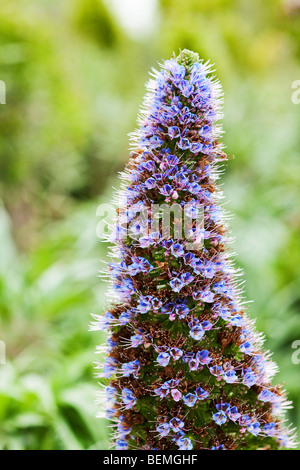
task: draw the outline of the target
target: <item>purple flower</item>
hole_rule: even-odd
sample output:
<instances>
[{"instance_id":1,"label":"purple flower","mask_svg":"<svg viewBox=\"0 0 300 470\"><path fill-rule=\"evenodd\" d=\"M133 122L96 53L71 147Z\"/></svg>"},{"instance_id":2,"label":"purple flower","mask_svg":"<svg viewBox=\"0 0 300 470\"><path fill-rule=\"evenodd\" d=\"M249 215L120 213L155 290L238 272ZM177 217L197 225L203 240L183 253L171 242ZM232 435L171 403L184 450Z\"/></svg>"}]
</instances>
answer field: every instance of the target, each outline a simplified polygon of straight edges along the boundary
<instances>
[{"instance_id":1,"label":"purple flower","mask_svg":"<svg viewBox=\"0 0 300 470\"><path fill-rule=\"evenodd\" d=\"M117 390L116 388L111 386L107 386L105 390L106 398L108 401L112 401L115 402L116 398Z\"/></svg>"},{"instance_id":2,"label":"purple flower","mask_svg":"<svg viewBox=\"0 0 300 470\"><path fill-rule=\"evenodd\" d=\"M229 318L230 323L234 326L240 327L243 326L244 322L243 317L242 319L241 315L236 314Z\"/></svg>"},{"instance_id":3,"label":"purple flower","mask_svg":"<svg viewBox=\"0 0 300 470\"><path fill-rule=\"evenodd\" d=\"M183 351L180 349L176 347L174 347L169 350L170 355L172 356L175 361L179 359L183 355Z\"/></svg>"},{"instance_id":4,"label":"purple flower","mask_svg":"<svg viewBox=\"0 0 300 470\"><path fill-rule=\"evenodd\" d=\"M209 395L209 393L200 387L197 387L195 391L196 394L198 399L201 400L202 400L206 399Z\"/></svg>"},{"instance_id":5,"label":"purple flower","mask_svg":"<svg viewBox=\"0 0 300 470\"><path fill-rule=\"evenodd\" d=\"M128 377L131 375L132 375L137 378L140 367L140 363L139 360L134 360L136 361L130 361L132 362L122 364L122 368L123 374L124 377Z\"/></svg>"},{"instance_id":6,"label":"purple flower","mask_svg":"<svg viewBox=\"0 0 300 470\"><path fill-rule=\"evenodd\" d=\"M168 134L171 138L172 139L179 137L180 137L180 129L176 126L172 126L168 128Z\"/></svg>"},{"instance_id":7,"label":"purple flower","mask_svg":"<svg viewBox=\"0 0 300 470\"><path fill-rule=\"evenodd\" d=\"M156 178L151 177L147 179L144 184L145 184L145 185L147 189L151 189L155 188L157 183L155 179Z\"/></svg>"},{"instance_id":8,"label":"purple flower","mask_svg":"<svg viewBox=\"0 0 300 470\"><path fill-rule=\"evenodd\" d=\"M224 376L223 375L224 372L221 366L218 366L216 365L209 368L209 369L212 374L218 377Z\"/></svg>"},{"instance_id":9,"label":"purple flower","mask_svg":"<svg viewBox=\"0 0 300 470\"><path fill-rule=\"evenodd\" d=\"M177 440L176 442L177 446L178 444L179 450L191 450L193 449L193 445L191 440L188 438L181 438Z\"/></svg>"},{"instance_id":10,"label":"purple flower","mask_svg":"<svg viewBox=\"0 0 300 470\"><path fill-rule=\"evenodd\" d=\"M119 318L119 322L123 325L127 324L131 320L132 316L132 312L129 310L128 311L122 312Z\"/></svg>"},{"instance_id":11,"label":"purple flower","mask_svg":"<svg viewBox=\"0 0 300 470\"><path fill-rule=\"evenodd\" d=\"M143 343L143 336L139 334L135 335L134 335L130 337L131 346L134 348L139 346L139 345Z\"/></svg>"},{"instance_id":12,"label":"purple flower","mask_svg":"<svg viewBox=\"0 0 300 470\"><path fill-rule=\"evenodd\" d=\"M160 437L164 437L167 436L170 430L170 424L168 423L162 423L156 427L156 431L159 433Z\"/></svg>"},{"instance_id":13,"label":"purple flower","mask_svg":"<svg viewBox=\"0 0 300 470\"><path fill-rule=\"evenodd\" d=\"M190 147L190 141L186 138L182 138L182 136L177 144L180 149L185 150L189 149Z\"/></svg>"},{"instance_id":14,"label":"purple flower","mask_svg":"<svg viewBox=\"0 0 300 470\"><path fill-rule=\"evenodd\" d=\"M203 146L202 143L198 142L193 142L192 144L191 142L190 148L191 152L197 154L202 151Z\"/></svg>"},{"instance_id":15,"label":"purple flower","mask_svg":"<svg viewBox=\"0 0 300 470\"><path fill-rule=\"evenodd\" d=\"M168 155L165 161L166 161L167 165L171 167L176 166L179 162L179 158L175 155Z\"/></svg>"},{"instance_id":16,"label":"purple flower","mask_svg":"<svg viewBox=\"0 0 300 470\"><path fill-rule=\"evenodd\" d=\"M268 391L270 390L265 389L258 395L258 399L265 402L273 402L276 397L276 395L272 392Z\"/></svg>"},{"instance_id":17,"label":"purple flower","mask_svg":"<svg viewBox=\"0 0 300 470\"><path fill-rule=\"evenodd\" d=\"M189 393L183 397L183 400L187 407L193 407L197 401L197 396L191 393Z\"/></svg>"},{"instance_id":18,"label":"purple flower","mask_svg":"<svg viewBox=\"0 0 300 470\"><path fill-rule=\"evenodd\" d=\"M190 331L189 334L193 339L198 340L199 340L204 336L205 332L202 327L201 325L196 325L198 326L194 326Z\"/></svg>"},{"instance_id":19,"label":"purple flower","mask_svg":"<svg viewBox=\"0 0 300 470\"><path fill-rule=\"evenodd\" d=\"M227 415L229 418L231 420L235 422L236 421L241 417L241 415L238 411L237 407L236 406L232 406L228 411L227 409Z\"/></svg>"},{"instance_id":20,"label":"purple flower","mask_svg":"<svg viewBox=\"0 0 300 470\"><path fill-rule=\"evenodd\" d=\"M152 296L148 295L149 296L142 296L140 297L140 301L137 307L137 308L142 314L146 313L152 309L152 304L151 299L152 301Z\"/></svg>"},{"instance_id":21,"label":"purple flower","mask_svg":"<svg viewBox=\"0 0 300 470\"><path fill-rule=\"evenodd\" d=\"M128 448L128 443L127 441L123 439L118 439L120 440L117 440L115 449L118 450L127 450Z\"/></svg>"},{"instance_id":22,"label":"purple flower","mask_svg":"<svg viewBox=\"0 0 300 470\"><path fill-rule=\"evenodd\" d=\"M157 358L157 361L161 366L166 367L168 364L170 360L170 355L168 353L162 352L164 353L160 353Z\"/></svg>"},{"instance_id":23,"label":"purple flower","mask_svg":"<svg viewBox=\"0 0 300 470\"><path fill-rule=\"evenodd\" d=\"M251 368L246 368L243 372L243 382L247 387L251 387L252 386L256 383L257 379L257 377L253 372Z\"/></svg>"},{"instance_id":24,"label":"purple flower","mask_svg":"<svg viewBox=\"0 0 300 470\"><path fill-rule=\"evenodd\" d=\"M252 434L255 436L256 436L260 433L261 429L260 428L260 423L256 421L257 422L251 423L247 426L247 430Z\"/></svg>"},{"instance_id":25,"label":"purple flower","mask_svg":"<svg viewBox=\"0 0 300 470\"><path fill-rule=\"evenodd\" d=\"M162 188L159 189L160 193L166 196L170 196L172 194L173 190L173 189L169 184L165 184Z\"/></svg>"},{"instance_id":26,"label":"purple flower","mask_svg":"<svg viewBox=\"0 0 300 470\"><path fill-rule=\"evenodd\" d=\"M152 298L151 303L154 310L158 310L160 309L162 305L162 301L159 299L155 297L156 298Z\"/></svg>"},{"instance_id":27,"label":"purple flower","mask_svg":"<svg viewBox=\"0 0 300 470\"><path fill-rule=\"evenodd\" d=\"M212 303L214 300L214 294L207 289L205 289L201 294L201 300L206 303Z\"/></svg>"},{"instance_id":28,"label":"purple flower","mask_svg":"<svg viewBox=\"0 0 300 470\"><path fill-rule=\"evenodd\" d=\"M178 390L176 389L172 389L171 392L172 398L173 396L174 401L178 402L181 398L182 397L182 393Z\"/></svg>"},{"instance_id":29,"label":"purple flower","mask_svg":"<svg viewBox=\"0 0 300 470\"><path fill-rule=\"evenodd\" d=\"M191 283L192 282L194 278L191 274L187 272L188 273L185 273L181 274L180 278L182 282L186 285Z\"/></svg>"},{"instance_id":30,"label":"purple flower","mask_svg":"<svg viewBox=\"0 0 300 470\"><path fill-rule=\"evenodd\" d=\"M130 389L126 388L125 387L122 391L122 400L125 405L125 408L128 409L132 408L135 404L137 400L133 393Z\"/></svg>"},{"instance_id":31,"label":"purple flower","mask_svg":"<svg viewBox=\"0 0 300 470\"><path fill-rule=\"evenodd\" d=\"M201 322L201 325L203 329L204 330L208 331L209 330L212 328L212 323L208 321L203 321L205 322Z\"/></svg>"},{"instance_id":32,"label":"purple flower","mask_svg":"<svg viewBox=\"0 0 300 470\"><path fill-rule=\"evenodd\" d=\"M171 250L172 254L176 257L180 257L184 255L184 250L181 244L177 243L172 245Z\"/></svg>"},{"instance_id":33,"label":"purple flower","mask_svg":"<svg viewBox=\"0 0 300 470\"><path fill-rule=\"evenodd\" d=\"M224 372L223 376L224 380L228 383L236 383L238 381L238 377L236 376L236 372L233 370L229 370L225 372Z\"/></svg>"},{"instance_id":34,"label":"purple flower","mask_svg":"<svg viewBox=\"0 0 300 470\"><path fill-rule=\"evenodd\" d=\"M180 279L176 277L170 281L170 285L173 291L175 292L179 292L184 286L184 284L181 279Z\"/></svg>"},{"instance_id":35,"label":"purple flower","mask_svg":"<svg viewBox=\"0 0 300 470\"><path fill-rule=\"evenodd\" d=\"M268 423L263 426L263 430L268 436L272 437L276 435L276 424L273 422L269 423Z\"/></svg>"},{"instance_id":36,"label":"purple flower","mask_svg":"<svg viewBox=\"0 0 300 470\"><path fill-rule=\"evenodd\" d=\"M200 364L205 365L210 363L212 359L209 356L209 351L207 350L197 351L196 357Z\"/></svg>"},{"instance_id":37,"label":"purple flower","mask_svg":"<svg viewBox=\"0 0 300 470\"><path fill-rule=\"evenodd\" d=\"M175 311L177 315L178 315L180 319L185 318L189 312L189 308L184 304L179 304L175 307Z\"/></svg>"},{"instance_id":38,"label":"purple flower","mask_svg":"<svg viewBox=\"0 0 300 470\"><path fill-rule=\"evenodd\" d=\"M254 348L253 344L249 341L246 341L246 342L240 345L240 350L245 354L251 354Z\"/></svg>"},{"instance_id":39,"label":"purple flower","mask_svg":"<svg viewBox=\"0 0 300 470\"><path fill-rule=\"evenodd\" d=\"M198 369L199 367L199 361L196 359L195 358L191 358L188 362L189 368L190 370L194 371Z\"/></svg>"},{"instance_id":40,"label":"purple flower","mask_svg":"<svg viewBox=\"0 0 300 470\"><path fill-rule=\"evenodd\" d=\"M178 418L175 417L171 419L170 422L171 429L175 432L177 432L181 430L184 426L184 422Z\"/></svg>"},{"instance_id":41,"label":"purple flower","mask_svg":"<svg viewBox=\"0 0 300 470\"><path fill-rule=\"evenodd\" d=\"M230 404L228 403L219 403L221 404L217 404L216 407L218 411L224 411L226 414L230 409Z\"/></svg>"},{"instance_id":42,"label":"purple flower","mask_svg":"<svg viewBox=\"0 0 300 470\"><path fill-rule=\"evenodd\" d=\"M105 361L104 366L102 372L104 377L107 378L111 377L112 375L116 373L118 364L119 364L117 360L111 357L109 357L105 359Z\"/></svg>"},{"instance_id":43,"label":"purple flower","mask_svg":"<svg viewBox=\"0 0 300 470\"><path fill-rule=\"evenodd\" d=\"M220 411L216 413L212 415L212 417L215 422L219 425L225 424L227 421L227 417L224 411Z\"/></svg>"},{"instance_id":44,"label":"purple flower","mask_svg":"<svg viewBox=\"0 0 300 470\"><path fill-rule=\"evenodd\" d=\"M251 419L248 414L241 416L239 420L239 424L242 426L249 426L247 425L251 424Z\"/></svg>"}]
</instances>

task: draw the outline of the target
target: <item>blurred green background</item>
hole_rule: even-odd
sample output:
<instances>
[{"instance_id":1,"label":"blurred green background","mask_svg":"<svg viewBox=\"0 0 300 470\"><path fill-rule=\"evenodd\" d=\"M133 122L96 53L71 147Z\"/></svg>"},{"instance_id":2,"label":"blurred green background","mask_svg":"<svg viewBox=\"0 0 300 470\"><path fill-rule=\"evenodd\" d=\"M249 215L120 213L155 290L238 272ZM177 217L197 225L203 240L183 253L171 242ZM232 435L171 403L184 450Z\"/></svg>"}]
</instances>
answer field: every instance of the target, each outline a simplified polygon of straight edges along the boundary
<instances>
[{"instance_id":1,"label":"blurred green background","mask_svg":"<svg viewBox=\"0 0 300 470\"><path fill-rule=\"evenodd\" d=\"M6 344L6 364L0 365L0 449L107 449L109 444L107 421L95 418L97 407L94 402L98 382L94 377L95 346L103 342L103 336L88 330L92 312L100 314L110 300L105 296L106 286L97 275L106 257L107 245L98 242L96 235L96 206L110 201L113 187L118 187L117 175L128 159L128 133L134 129L150 68L180 49L189 48L214 63L225 92L224 138L230 158L222 180L229 210L235 215L231 223L237 264L245 270L246 297L255 301L250 305L250 315L257 320L257 328L266 334L266 345L281 369L275 381L284 383L295 406L288 416L300 428L300 366L292 362L292 342L300 338L300 211L300 132L300 106L292 103L292 83L300 78L300 0L175 0L42 0L0 0L0 79L6 83L6 104L0 104L0 309L1 313L0 338Z\"/></svg>"}]
</instances>

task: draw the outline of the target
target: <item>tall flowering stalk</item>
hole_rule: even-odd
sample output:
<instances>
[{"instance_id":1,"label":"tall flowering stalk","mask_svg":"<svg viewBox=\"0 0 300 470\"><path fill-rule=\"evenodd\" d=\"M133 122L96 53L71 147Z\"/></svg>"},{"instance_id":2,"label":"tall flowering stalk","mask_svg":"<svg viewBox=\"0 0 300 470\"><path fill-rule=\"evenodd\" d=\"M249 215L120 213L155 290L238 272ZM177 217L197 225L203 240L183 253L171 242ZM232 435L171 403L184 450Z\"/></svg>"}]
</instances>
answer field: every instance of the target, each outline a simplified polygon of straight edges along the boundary
<instances>
[{"instance_id":1,"label":"tall flowering stalk","mask_svg":"<svg viewBox=\"0 0 300 470\"><path fill-rule=\"evenodd\" d=\"M294 446L293 430L285 426L284 413L289 404L281 387L272 385L271 380L276 371L276 366L262 347L263 339L245 312L241 286L237 279L240 273L233 265L228 247L229 239L225 213L221 203L222 193L217 184L221 163L227 159L219 139L223 131L217 122L221 116L222 91L220 85L211 75L211 66L200 61L197 54L184 50L176 57L163 63L159 72L153 71L139 122L139 128L133 136L133 150L123 177L123 186L119 193L118 224L109 239L115 243L111 254L119 260L108 265L115 302L103 316L94 315L91 329L108 330L105 364L96 364L103 371L96 375L109 379L105 389L107 417L113 421L115 428L114 445L116 449L212 449L276 449ZM190 218L184 237L178 237L178 214L170 218L169 233L163 231L153 206L184 208L184 214ZM198 226L199 212L203 223Z\"/></svg>"}]
</instances>

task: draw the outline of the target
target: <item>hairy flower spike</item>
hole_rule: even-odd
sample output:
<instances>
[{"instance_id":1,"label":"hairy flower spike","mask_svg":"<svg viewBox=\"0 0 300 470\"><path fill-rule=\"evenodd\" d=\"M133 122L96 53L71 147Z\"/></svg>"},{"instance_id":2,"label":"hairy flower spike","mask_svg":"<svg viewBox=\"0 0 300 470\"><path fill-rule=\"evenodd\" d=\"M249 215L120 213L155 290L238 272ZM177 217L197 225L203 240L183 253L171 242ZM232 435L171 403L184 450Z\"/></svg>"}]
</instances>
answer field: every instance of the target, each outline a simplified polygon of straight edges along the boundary
<instances>
[{"instance_id":1,"label":"hairy flower spike","mask_svg":"<svg viewBox=\"0 0 300 470\"><path fill-rule=\"evenodd\" d=\"M219 139L223 132L218 122L221 117L222 92L220 85L211 75L211 65L200 60L197 54L184 50L178 56L164 62L159 72L153 70L142 112L139 118L139 129L132 135L133 149L126 170L122 175L123 185L118 194L118 219L115 229L108 240L114 244L111 255L119 260L109 265L114 303L103 316L94 315L91 330L108 328L107 355L101 377L106 378L106 415L115 422L116 429L113 444L116 449L204 449L215 450L292 448L295 444L294 431L285 425L283 415L289 404L281 387L270 384L277 367L262 347L263 339L256 331L243 306L242 290L237 280L239 272L233 265L228 247L229 240L225 214L221 206L222 192L217 185L219 163L227 159ZM161 219L161 208L166 219Z\"/></svg>"}]
</instances>

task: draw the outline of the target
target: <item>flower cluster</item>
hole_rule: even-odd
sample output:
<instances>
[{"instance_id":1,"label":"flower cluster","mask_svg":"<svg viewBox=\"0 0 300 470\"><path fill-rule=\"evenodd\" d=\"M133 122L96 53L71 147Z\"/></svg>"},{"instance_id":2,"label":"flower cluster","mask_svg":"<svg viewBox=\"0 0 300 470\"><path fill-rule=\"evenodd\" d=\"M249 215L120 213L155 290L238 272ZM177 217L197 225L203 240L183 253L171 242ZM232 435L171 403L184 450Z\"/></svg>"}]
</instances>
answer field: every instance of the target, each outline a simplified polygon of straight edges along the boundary
<instances>
[{"instance_id":1,"label":"flower cluster","mask_svg":"<svg viewBox=\"0 0 300 470\"><path fill-rule=\"evenodd\" d=\"M164 62L159 72L153 71L139 121L139 128L132 136L133 147L130 160L122 176L122 187L116 196L118 215L115 227L107 239L113 243L111 254L113 260L108 266L114 305L103 315L93 315L92 330L108 331L105 363L95 365L102 370L97 376L106 380L106 414L116 425L113 441L116 449L208 449L213 450L294 447L293 430L285 426L283 415L288 405L284 390L270 383L277 368L263 348L263 337L255 329L245 310L238 269L233 265L228 247L230 242L226 221L227 215L221 205L222 193L217 184L220 163L227 159L219 139L222 133L220 124L222 97L221 86L211 75L211 67L190 51L182 51L178 56ZM167 225L160 217L162 207L167 214Z\"/></svg>"}]
</instances>

